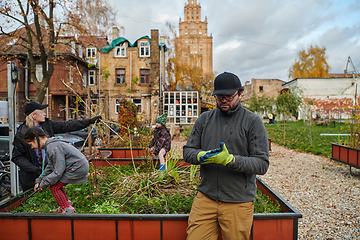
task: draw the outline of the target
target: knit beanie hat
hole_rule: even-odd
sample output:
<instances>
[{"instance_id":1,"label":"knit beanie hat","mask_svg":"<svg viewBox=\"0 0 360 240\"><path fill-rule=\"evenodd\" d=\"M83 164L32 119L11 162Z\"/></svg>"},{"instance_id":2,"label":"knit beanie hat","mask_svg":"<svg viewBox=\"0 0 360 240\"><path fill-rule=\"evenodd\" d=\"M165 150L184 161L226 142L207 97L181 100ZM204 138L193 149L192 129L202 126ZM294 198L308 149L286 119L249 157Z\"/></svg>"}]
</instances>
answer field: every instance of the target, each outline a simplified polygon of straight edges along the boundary
<instances>
[{"instance_id":1,"label":"knit beanie hat","mask_svg":"<svg viewBox=\"0 0 360 240\"><path fill-rule=\"evenodd\" d=\"M163 114L157 118L156 122L157 122L163 125L164 127L166 125L167 119L167 112Z\"/></svg>"}]
</instances>

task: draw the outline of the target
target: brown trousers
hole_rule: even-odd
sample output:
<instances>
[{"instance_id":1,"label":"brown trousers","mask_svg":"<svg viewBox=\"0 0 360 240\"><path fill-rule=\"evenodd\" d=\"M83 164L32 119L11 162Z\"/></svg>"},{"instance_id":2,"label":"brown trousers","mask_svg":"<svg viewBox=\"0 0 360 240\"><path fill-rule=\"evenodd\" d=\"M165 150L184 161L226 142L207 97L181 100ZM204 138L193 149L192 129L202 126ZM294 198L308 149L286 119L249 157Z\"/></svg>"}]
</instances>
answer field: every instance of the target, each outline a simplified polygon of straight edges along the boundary
<instances>
[{"instance_id":1,"label":"brown trousers","mask_svg":"<svg viewBox=\"0 0 360 240\"><path fill-rule=\"evenodd\" d=\"M253 219L254 202L238 203L232 203L218 202L210 199L200 192L199 191L194 200L188 221L187 234L187 240L217 240L221 228L222 240L248 240L250 235Z\"/></svg>"}]
</instances>

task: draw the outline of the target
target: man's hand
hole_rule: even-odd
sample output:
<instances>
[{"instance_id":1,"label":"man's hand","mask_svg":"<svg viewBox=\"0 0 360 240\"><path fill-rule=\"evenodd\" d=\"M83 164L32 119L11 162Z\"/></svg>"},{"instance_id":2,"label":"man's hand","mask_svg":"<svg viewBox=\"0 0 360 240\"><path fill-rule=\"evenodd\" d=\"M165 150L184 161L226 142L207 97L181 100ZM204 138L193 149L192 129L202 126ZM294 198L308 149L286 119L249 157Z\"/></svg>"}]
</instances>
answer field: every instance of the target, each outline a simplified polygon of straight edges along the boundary
<instances>
[{"instance_id":1,"label":"man's hand","mask_svg":"<svg viewBox=\"0 0 360 240\"><path fill-rule=\"evenodd\" d=\"M202 151L198 153L197 157L198 161L202 164L215 163L225 166L233 160L234 158L233 154L229 154L229 153L224 142L221 142L220 144L220 148L215 149L210 151Z\"/></svg>"}]
</instances>

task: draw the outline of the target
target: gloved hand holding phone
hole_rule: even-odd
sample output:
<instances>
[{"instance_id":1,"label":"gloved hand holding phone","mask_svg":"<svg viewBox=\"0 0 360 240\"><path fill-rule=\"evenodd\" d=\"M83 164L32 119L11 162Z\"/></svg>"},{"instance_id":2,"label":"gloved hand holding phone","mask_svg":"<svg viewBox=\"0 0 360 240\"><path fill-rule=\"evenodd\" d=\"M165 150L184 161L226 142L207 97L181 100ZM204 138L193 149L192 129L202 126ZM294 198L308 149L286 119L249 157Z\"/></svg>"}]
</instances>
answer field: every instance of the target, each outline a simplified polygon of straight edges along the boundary
<instances>
[{"instance_id":1,"label":"gloved hand holding phone","mask_svg":"<svg viewBox=\"0 0 360 240\"><path fill-rule=\"evenodd\" d=\"M234 158L233 154L229 154L229 153L224 142L221 142L220 144L220 148L215 149L208 151L203 151L199 152L197 156L197 160L202 164L215 163L225 166L233 160Z\"/></svg>"}]
</instances>

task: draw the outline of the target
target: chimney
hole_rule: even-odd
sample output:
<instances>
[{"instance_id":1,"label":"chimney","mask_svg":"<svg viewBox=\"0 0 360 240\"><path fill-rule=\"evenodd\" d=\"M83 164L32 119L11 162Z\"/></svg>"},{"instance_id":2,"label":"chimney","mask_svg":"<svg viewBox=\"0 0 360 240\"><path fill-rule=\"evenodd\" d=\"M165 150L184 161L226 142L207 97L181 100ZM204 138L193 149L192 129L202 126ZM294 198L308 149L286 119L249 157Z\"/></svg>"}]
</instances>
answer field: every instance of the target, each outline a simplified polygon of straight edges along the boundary
<instances>
[{"instance_id":1,"label":"chimney","mask_svg":"<svg viewBox=\"0 0 360 240\"><path fill-rule=\"evenodd\" d=\"M165 44L165 36L160 36L160 44Z\"/></svg>"},{"instance_id":2,"label":"chimney","mask_svg":"<svg viewBox=\"0 0 360 240\"><path fill-rule=\"evenodd\" d=\"M112 40L114 40L118 38L119 38L119 31L118 27L114 26L113 28L112 26Z\"/></svg>"}]
</instances>

